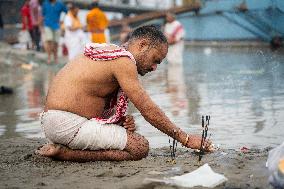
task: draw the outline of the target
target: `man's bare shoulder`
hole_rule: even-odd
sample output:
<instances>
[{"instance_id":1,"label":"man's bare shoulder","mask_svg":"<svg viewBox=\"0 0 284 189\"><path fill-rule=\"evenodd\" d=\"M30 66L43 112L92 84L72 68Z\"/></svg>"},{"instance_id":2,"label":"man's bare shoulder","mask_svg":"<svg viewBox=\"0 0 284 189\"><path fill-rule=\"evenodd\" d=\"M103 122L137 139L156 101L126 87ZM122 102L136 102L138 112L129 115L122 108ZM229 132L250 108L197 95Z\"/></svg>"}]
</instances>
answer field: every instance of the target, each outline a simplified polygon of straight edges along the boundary
<instances>
[{"instance_id":1,"label":"man's bare shoulder","mask_svg":"<svg viewBox=\"0 0 284 189\"><path fill-rule=\"evenodd\" d=\"M118 77L122 77L137 78L138 76L137 68L135 62L134 61L127 57L122 57L112 60L105 61L101 60L96 61L89 58L83 55L79 55L69 62L65 67L65 69L71 68L77 70L77 72L80 70L85 70L86 73L95 71L100 73L99 74L103 73L108 75L109 74L113 75L116 79Z\"/></svg>"},{"instance_id":2,"label":"man's bare shoulder","mask_svg":"<svg viewBox=\"0 0 284 189\"><path fill-rule=\"evenodd\" d=\"M84 68L83 67L88 69L92 69L96 67L97 67L98 64L97 63L101 61L97 61L93 60L90 58L82 54L77 56L71 60L70 60L66 66L68 66L68 65L72 67L80 67Z\"/></svg>"},{"instance_id":3,"label":"man's bare shoulder","mask_svg":"<svg viewBox=\"0 0 284 189\"><path fill-rule=\"evenodd\" d=\"M134 61L127 57L121 57L119 58L114 60L111 64L111 68L113 72L125 72L125 73L137 75L138 73L137 74L137 69L136 65Z\"/></svg>"}]
</instances>

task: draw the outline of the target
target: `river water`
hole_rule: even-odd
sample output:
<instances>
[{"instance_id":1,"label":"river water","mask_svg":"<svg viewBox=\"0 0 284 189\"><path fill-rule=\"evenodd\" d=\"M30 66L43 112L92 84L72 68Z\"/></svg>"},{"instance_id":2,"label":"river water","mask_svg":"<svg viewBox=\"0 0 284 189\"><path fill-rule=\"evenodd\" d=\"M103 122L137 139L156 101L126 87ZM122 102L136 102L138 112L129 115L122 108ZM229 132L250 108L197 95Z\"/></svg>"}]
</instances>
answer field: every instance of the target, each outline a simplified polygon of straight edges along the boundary
<instances>
[{"instance_id":1,"label":"river water","mask_svg":"<svg viewBox=\"0 0 284 189\"><path fill-rule=\"evenodd\" d=\"M183 57L183 64L179 66L174 66L164 63L159 66L157 71L145 76L141 81L152 98L176 124L190 133L201 134L201 115L211 115L208 133L213 142L223 148L258 147L274 146L280 144L284 139L284 54L272 52L268 49L244 48L186 48ZM25 137L44 137L41 130L38 115L42 110L49 83L61 66L49 66L41 63L30 71L14 66L3 66L0 62L0 85L13 86L15 93L11 95L0 95L0 138ZM147 123L134 107L130 105L129 112L134 115L139 133L146 136L152 148L157 147L168 146L168 137Z\"/></svg>"}]
</instances>

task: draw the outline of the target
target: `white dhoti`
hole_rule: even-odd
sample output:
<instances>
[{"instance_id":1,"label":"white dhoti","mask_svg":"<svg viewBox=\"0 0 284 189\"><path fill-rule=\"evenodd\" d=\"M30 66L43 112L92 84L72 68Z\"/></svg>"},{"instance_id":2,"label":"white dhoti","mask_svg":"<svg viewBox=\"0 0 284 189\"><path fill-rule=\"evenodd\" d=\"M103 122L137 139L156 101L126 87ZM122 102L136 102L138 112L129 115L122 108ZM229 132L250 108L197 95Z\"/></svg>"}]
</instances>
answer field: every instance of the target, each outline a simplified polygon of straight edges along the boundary
<instances>
[{"instance_id":1,"label":"white dhoti","mask_svg":"<svg viewBox=\"0 0 284 189\"><path fill-rule=\"evenodd\" d=\"M66 32L64 42L65 40L65 44L68 50L68 59L70 60L72 59L79 54L81 54L83 53L82 49L84 49L84 47L87 42L87 37L85 33L84 35L84 32L80 30L72 32L70 31Z\"/></svg>"},{"instance_id":2,"label":"white dhoti","mask_svg":"<svg viewBox=\"0 0 284 189\"><path fill-rule=\"evenodd\" d=\"M97 121L93 119L88 119L72 113L58 110L48 110L47 112L43 112L41 116L41 125L46 137L50 142L60 144L67 146L72 149L90 150L113 149L123 150L125 148L127 141L127 134L125 129L121 126L114 124L101 124Z\"/></svg>"}]
</instances>

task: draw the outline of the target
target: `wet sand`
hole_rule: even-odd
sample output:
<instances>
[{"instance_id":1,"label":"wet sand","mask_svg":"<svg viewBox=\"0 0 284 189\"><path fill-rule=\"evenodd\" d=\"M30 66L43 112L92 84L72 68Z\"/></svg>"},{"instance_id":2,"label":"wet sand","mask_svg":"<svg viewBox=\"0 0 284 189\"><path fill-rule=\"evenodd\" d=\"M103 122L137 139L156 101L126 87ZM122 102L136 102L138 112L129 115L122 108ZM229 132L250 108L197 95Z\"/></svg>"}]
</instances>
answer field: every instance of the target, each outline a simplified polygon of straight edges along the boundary
<instances>
[{"instance_id":1,"label":"wet sand","mask_svg":"<svg viewBox=\"0 0 284 189\"><path fill-rule=\"evenodd\" d=\"M176 164L168 163L170 153L168 148L151 149L148 157L140 161L118 162L89 162L85 163L63 162L53 160L49 158L39 156L34 154L34 150L45 143L44 139L33 138L33 139L18 138L0 139L0 188L140 188L138 189L147 188L180 188L173 186L167 185L160 183L147 183L144 178L160 178L183 174L194 170L198 168L197 161L198 157L190 150L183 148L178 148L177 155ZM268 148L260 150L258 149L250 149L248 153L243 153L238 150L231 149L219 150L210 154L206 154L202 160L202 163L208 163L215 172L223 174L228 178L227 182L216 188L270 188L268 181L268 172L265 166L268 153ZM181 168L181 171L174 172L177 168Z\"/></svg>"}]
</instances>

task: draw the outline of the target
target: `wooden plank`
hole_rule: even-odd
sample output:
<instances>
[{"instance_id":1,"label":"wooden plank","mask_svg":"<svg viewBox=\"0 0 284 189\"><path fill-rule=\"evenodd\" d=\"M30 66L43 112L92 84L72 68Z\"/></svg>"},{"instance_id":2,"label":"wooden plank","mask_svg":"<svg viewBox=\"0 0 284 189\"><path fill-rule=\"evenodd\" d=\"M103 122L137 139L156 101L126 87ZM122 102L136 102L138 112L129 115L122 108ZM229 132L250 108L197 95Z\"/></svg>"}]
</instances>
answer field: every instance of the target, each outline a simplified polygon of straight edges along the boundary
<instances>
[{"instance_id":1,"label":"wooden plank","mask_svg":"<svg viewBox=\"0 0 284 189\"><path fill-rule=\"evenodd\" d=\"M164 17L167 12L170 12L176 14L193 11L197 12L200 10L201 4L200 6L200 1L193 1L193 2L186 6L175 7L165 10L154 10L150 8L136 7L124 5L117 5L99 4L99 7L104 11L119 12L124 14L125 15L129 15L133 13L138 15L124 17L123 19L117 20L111 20L109 24L109 27L119 27L124 24L126 23L128 24L132 24L144 22L155 19ZM76 4L79 8L84 9L91 9L90 5L92 1L88 0L62 0L66 3L70 2Z\"/></svg>"},{"instance_id":2,"label":"wooden plank","mask_svg":"<svg viewBox=\"0 0 284 189\"><path fill-rule=\"evenodd\" d=\"M104 11L115 12L119 12L126 15L130 15L131 13L138 14L154 11L154 8L145 7L141 6L137 7L138 6L132 6L124 4L112 5L114 4L99 3L98 7L102 10ZM63 0L64 3L70 3L74 4L80 8L81 9L92 9L91 4L92 1L88 1L70 0Z\"/></svg>"},{"instance_id":3,"label":"wooden plank","mask_svg":"<svg viewBox=\"0 0 284 189\"><path fill-rule=\"evenodd\" d=\"M155 11L141 14L129 17L126 17L122 19L118 20L111 20L109 26L110 27L118 27L125 23L128 24L132 24L136 22L143 22L164 17L166 14L166 13L170 12L176 14L193 11L198 12L200 9L200 4L197 3L191 6L184 6L171 8L163 11Z\"/></svg>"}]
</instances>

